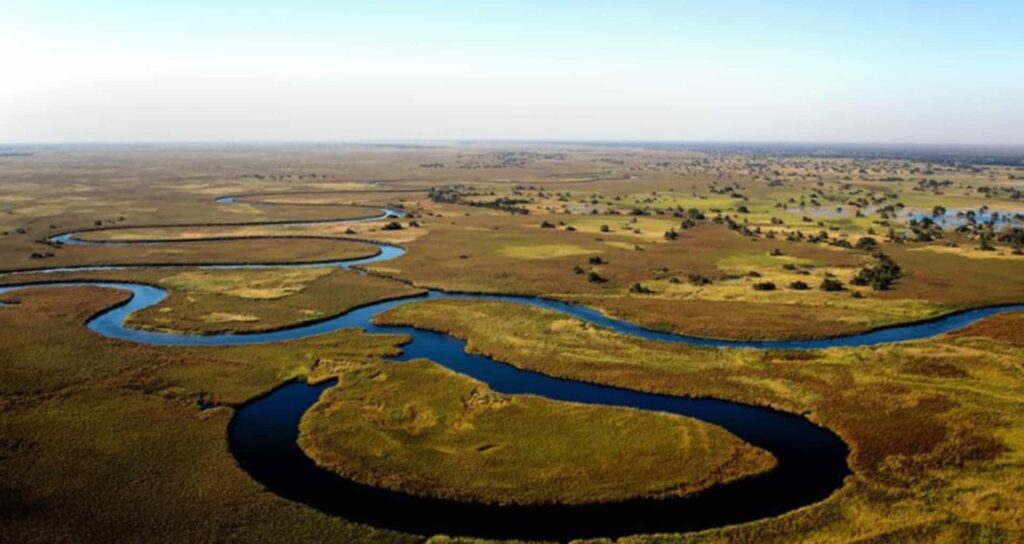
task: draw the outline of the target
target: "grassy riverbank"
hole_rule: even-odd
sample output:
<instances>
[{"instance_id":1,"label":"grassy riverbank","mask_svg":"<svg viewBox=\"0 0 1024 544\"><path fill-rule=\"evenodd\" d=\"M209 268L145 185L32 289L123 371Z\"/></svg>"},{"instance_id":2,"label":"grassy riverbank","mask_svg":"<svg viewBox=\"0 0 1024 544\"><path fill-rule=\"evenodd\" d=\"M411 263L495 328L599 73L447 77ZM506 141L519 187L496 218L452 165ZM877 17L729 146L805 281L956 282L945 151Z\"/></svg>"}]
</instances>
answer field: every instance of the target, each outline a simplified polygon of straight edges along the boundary
<instances>
[{"instance_id":1,"label":"grassy riverbank","mask_svg":"<svg viewBox=\"0 0 1024 544\"><path fill-rule=\"evenodd\" d=\"M454 373L427 360L403 364L378 364L341 367L340 381L302 419L300 443L317 463L361 482L420 495L502 504L607 502L636 497L679 496L771 468L774 462L769 453L751 447L717 427L687 418L621 408L567 404L530 396L497 394L478 381Z\"/></svg>"},{"instance_id":2,"label":"grassy riverbank","mask_svg":"<svg viewBox=\"0 0 1024 544\"><path fill-rule=\"evenodd\" d=\"M946 538L970 540L984 533L997 540L1021 534L1022 506L1017 499L1024 482L1024 418L1020 361L1024 359L1024 315L1005 315L979 324L960 333L926 341L872 348L836 349L812 352L773 352L703 349L641 341L600 329L550 311L508 303L441 300L408 304L382 315L381 323L404 324L447 332L468 340L469 349L521 367L547 374L650 391L689 395L708 395L809 413L812 419L838 432L852 447L851 463L855 473L846 487L827 501L774 519L708 533L708 540L767 542L818 541L822 534L838 540L900 535L905 542ZM637 537L630 542L662 541Z\"/></svg>"}]
</instances>

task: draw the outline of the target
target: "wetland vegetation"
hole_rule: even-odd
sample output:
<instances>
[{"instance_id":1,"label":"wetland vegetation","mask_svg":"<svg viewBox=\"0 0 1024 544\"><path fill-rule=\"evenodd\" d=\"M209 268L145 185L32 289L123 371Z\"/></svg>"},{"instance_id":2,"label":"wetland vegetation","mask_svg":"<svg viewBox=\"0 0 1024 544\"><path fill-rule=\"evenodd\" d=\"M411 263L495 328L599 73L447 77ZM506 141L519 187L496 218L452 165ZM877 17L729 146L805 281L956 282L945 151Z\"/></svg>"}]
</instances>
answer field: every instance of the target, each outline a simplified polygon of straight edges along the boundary
<instances>
[{"instance_id":1,"label":"wetland vegetation","mask_svg":"<svg viewBox=\"0 0 1024 544\"><path fill-rule=\"evenodd\" d=\"M835 156L634 146L537 145L520 148L478 144L417 148L330 146L230 149L43 150L0 157L0 285L61 281L127 281L165 288L168 298L129 317L128 327L196 334L243 334L308 325L374 302L439 290L526 295L576 303L656 330L725 339L805 339L847 335L977 307L1024 302L1022 166L1013 164L896 156ZM417 534L352 522L266 491L241 468L225 444L235 410L292 380L339 380L302 419L299 443L317 464L362 483L421 496L494 504L570 504L687 495L771 469L772 456L714 425L689 417L504 394L424 359L394 364L409 336L344 329L300 340L244 346L153 346L106 338L83 326L94 314L126 300L125 292L89 287L9 290L0 300L0 468L5 475L0 524L19 541L122 540L407 542L446 541L450 536ZM849 447L850 476L829 498L780 514L694 533L624 536L624 542L1016 541L1024 537L1024 314L1004 313L937 337L878 346L799 350L724 349L665 343L616 333L569 315L512 301L414 298L377 317L377 323L436 331L466 340L468 351L544 375L660 394L720 399L800 414L840 436ZM406 253L350 271L330 266L287 266L367 257L379 250L369 242L400 245ZM271 263L275 268L209 269L198 264ZM55 236L78 232L89 244L61 243ZM377 217L375 209L403 210L404 217Z\"/></svg>"}]
</instances>

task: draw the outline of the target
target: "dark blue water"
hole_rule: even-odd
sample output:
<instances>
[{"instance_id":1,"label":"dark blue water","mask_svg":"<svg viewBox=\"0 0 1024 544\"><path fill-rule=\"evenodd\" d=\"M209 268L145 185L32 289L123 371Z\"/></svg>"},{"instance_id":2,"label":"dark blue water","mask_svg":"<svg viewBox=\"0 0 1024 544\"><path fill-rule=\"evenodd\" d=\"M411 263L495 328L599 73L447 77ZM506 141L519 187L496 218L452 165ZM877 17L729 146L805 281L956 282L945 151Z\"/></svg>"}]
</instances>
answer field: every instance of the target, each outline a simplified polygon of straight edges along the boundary
<instances>
[{"instance_id":1,"label":"dark blue water","mask_svg":"<svg viewBox=\"0 0 1024 544\"><path fill-rule=\"evenodd\" d=\"M658 411L696 418L722 427L748 443L773 453L779 465L769 472L718 486L688 497L583 505L499 506L424 498L362 485L316 466L296 444L300 419L332 382L316 385L293 382L237 409L229 430L229 445L240 466L273 493L351 520L419 534L439 533L487 537L561 539L694 530L774 516L824 499L840 487L849 472L847 447L835 434L796 415L720 400L686 398L646 393L555 378L516 368L480 355L466 354L465 342L446 335L407 327L374 326L373 317L412 299L379 302L324 321L269 332L202 336L137 330L124 326L127 316L161 302L167 292L154 286L124 282L53 282L0 287L0 295L26 287L87 285L131 291L130 301L102 312L87 323L89 329L105 336L146 344L216 346L280 342L329 333L344 328L364 328L367 332L407 334L411 339L396 362L423 357L488 384L493 390L508 394L533 394L554 400ZM594 309L540 298L495 295L451 294L432 291L414 300L450 298L498 300L530 305L557 311L615 331L655 341L682 343L712 348L801 349L868 345L924 338L954 330L996 313L1024 310L1024 305L977 309L944 316L933 321L909 324L846 337L797 341L741 341L700 338L649 330L633 323L604 316ZM328 263L347 268L396 258L405 253L401 248L379 244L380 254L369 258ZM295 265L214 265L206 268L266 267ZM85 268L58 268L41 272L80 270ZM627 431L621 439L631 440Z\"/></svg>"}]
</instances>

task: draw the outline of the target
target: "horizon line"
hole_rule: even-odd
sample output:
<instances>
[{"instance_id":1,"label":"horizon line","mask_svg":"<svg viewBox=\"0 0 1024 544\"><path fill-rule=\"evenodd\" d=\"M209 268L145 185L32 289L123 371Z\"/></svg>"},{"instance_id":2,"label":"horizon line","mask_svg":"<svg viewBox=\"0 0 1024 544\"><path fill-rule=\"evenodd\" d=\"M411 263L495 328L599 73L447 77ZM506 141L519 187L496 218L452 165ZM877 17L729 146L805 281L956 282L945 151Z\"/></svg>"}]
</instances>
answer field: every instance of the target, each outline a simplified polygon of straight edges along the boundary
<instances>
[{"instance_id":1,"label":"horizon line","mask_svg":"<svg viewBox=\"0 0 1024 544\"><path fill-rule=\"evenodd\" d=\"M919 141L835 141L779 140L671 139L612 139L560 138L550 139L528 138L373 138L369 139L297 139L265 140L261 139L213 140L78 140L0 141L1 147L62 146L206 146L229 145L237 146L308 145L430 145L508 144L605 146L658 145L671 145L688 146L711 145L752 146L763 145L786 146L858 147L895 147L899 146L922 148L996 148L1024 150L1024 143L923 142Z\"/></svg>"}]
</instances>

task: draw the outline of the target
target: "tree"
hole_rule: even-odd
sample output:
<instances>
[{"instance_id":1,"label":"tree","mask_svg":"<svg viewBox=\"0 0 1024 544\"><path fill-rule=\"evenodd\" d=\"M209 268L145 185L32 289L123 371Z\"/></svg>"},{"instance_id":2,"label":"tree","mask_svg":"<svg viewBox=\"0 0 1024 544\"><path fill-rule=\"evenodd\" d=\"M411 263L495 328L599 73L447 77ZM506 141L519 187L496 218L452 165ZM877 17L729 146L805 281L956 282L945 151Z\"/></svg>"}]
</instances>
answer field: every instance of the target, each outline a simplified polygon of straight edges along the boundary
<instances>
[{"instance_id":1,"label":"tree","mask_svg":"<svg viewBox=\"0 0 1024 544\"><path fill-rule=\"evenodd\" d=\"M861 250L873 250L877 248L878 244L876 240L871 237L866 236L861 238L856 242L855 248Z\"/></svg>"},{"instance_id":2,"label":"tree","mask_svg":"<svg viewBox=\"0 0 1024 544\"><path fill-rule=\"evenodd\" d=\"M759 291L773 291L777 288L774 283L770 281L763 282L753 283L753 289Z\"/></svg>"},{"instance_id":3,"label":"tree","mask_svg":"<svg viewBox=\"0 0 1024 544\"><path fill-rule=\"evenodd\" d=\"M858 273L850 282L854 285L865 286L870 285L873 290L888 290L895 281L902 276L902 271L899 265L887 255L881 252L877 252L874 256L877 261L875 265L862 268Z\"/></svg>"},{"instance_id":4,"label":"tree","mask_svg":"<svg viewBox=\"0 0 1024 544\"><path fill-rule=\"evenodd\" d=\"M982 234L979 238L979 244L978 249L984 251L993 251L996 249L991 243L991 234Z\"/></svg>"},{"instance_id":5,"label":"tree","mask_svg":"<svg viewBox=\"0 0 1024 544\"><path fill-rule=\"evenodd\" d=\"M800 280L789 283L789 288L795 290L807 290L810 288L808 284Z\"/></svg>"}]
</instances>

